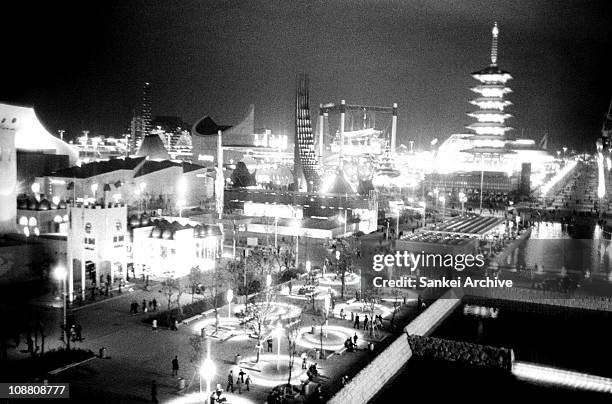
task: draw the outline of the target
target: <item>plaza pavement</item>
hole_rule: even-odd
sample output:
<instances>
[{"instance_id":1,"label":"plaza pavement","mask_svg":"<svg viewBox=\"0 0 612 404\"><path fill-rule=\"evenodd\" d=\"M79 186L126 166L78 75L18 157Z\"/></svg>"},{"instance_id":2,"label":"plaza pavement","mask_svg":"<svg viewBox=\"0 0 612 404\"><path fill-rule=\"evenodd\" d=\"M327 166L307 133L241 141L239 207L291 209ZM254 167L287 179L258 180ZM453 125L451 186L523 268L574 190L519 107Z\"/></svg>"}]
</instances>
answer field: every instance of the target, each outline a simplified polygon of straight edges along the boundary
<instances>
[{"instance_id":1,"label":"plaza pavement","mask_svg":"<svg viewBox=\"0 0 612 404\"><path fill-rule=\"evenodd\" d=\"M82 325L84 341L73 345L96 352L102 347L106 348L109 359L96 359L58 374L55 381L70 383L72 402L137 403L151 401L151 380L157 380L159 402L172 402L200 390L196 364L189 362L193 350L188 340L196 331L189 325L181 325L178 331L163 329L154 332L149 325L142 323L145 314L129 314L129 305L132 300L141 302L143 298L149 300L154 297L163 305L164 300L158 288L154 286L150 291L137 290L80 308L73 313L77 321ZM340 378L343 374L351 377L368 362L373 354L365 349L366 345L363 335L359 340L362 351L333 355L330 359L317 361L323 378L324 392L329 395L341 387ZM213 388L218 382L225 390L228 371L234 368L234 376L239 372L239 366L234 365L234 355L239 352L244 359L256 354L254 339L234 337L224 342L209 337L212 358L218 368L211 384ZM240 401L234 397L234 402L249 402L264 403L271 387L253 384L249 392L243 391L242 397L249 401ZM185 379L186 388L179 392L177 378L171 375L171 360L176 354L179 358L180 368L178 376ZM60 345L59 331L47 339L47 349ZM352 326L349 320L330 319L330 325ZM282 336L280 355L286 355L286 337ZM273 357L266 358L275 362L277 338L274 338ZM222 316L227 316L227 305L219 310ZM53 316L57 322L62 310L56 310ZM191 302L191 295L184 294L184 303ZM279 377L278 385L287 380L284 375ZM300 359L296 357L296 363L299 367ZM278 301L290 301L281 297ZM292 381L299 384L298 377ZM245 369L248 374L255 371ZM232 403L231 394L227 402ZM299 354L305 348L298 348ZM294 288L300 287L295 283Z\"/></svg>"}]
</instances>

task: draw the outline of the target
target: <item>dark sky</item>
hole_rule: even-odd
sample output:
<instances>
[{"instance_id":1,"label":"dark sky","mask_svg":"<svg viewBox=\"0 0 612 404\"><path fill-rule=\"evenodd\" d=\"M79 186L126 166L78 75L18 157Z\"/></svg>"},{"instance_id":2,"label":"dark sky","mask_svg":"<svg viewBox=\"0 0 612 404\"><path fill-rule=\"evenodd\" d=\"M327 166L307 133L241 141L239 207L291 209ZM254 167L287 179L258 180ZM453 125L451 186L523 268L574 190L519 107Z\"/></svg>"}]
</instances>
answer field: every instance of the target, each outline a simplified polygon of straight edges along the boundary
<instances>
[{"instance_id":1,"label":"dark sky","mask_svg":"<svg viewBox=\"0 0 612 404\"><path fill-rule=\"evenodd\" d=\"M256 126L292 133L295 77L298 70L311 74L311 112L317 114L315 106L325 101L385 105L399 102L400 110L398 135L401 143L413 139L424 143L435 137L443 139L471 122L465 113L473 108L467 102L474 94L467 89L476 83L468 74L489 64L491 25L498 20L500 31L498 64L515 78L510 82L514 132L539 139L547 130L555 148L565 144L582 149L590 148L598 133L612 94L612 1L604 0L457 1L453 0L341 1L206 1L202 0L128 1L101 1L20 3L3 9L1 26L4 78L0 91L0 100L33 105L50 132L62 128L74 135L85 129L108 135L123 133L140 101L143 81L151 80L153 115L176 115L191 123L208 113L220 124L236 124L252 102L256 106Z\"/></svg>"}]
</instances>

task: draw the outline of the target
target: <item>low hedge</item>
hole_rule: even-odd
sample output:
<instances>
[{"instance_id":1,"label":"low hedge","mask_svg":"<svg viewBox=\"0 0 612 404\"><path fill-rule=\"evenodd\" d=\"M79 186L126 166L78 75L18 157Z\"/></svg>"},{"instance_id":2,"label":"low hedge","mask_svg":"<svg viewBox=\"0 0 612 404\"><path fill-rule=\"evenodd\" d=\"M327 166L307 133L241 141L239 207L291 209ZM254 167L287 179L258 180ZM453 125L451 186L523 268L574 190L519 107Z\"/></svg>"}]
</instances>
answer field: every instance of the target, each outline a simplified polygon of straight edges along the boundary
<instances>
[{"instance_id":1,"label":"low hedge","mask_svg":"<svg viewBox=\"0 0 612 404\"><path fill-rule=\"evenodd\" d=\"M511 370L513 353L511 349L482 345L466 342L449 340L431 337L409 336L409 344L413 353L417 357L427 359L441 360L464 363L471 365L493 368L499 368L505 370Z\"/></svg>"},{"instance_id":2,"label":"low hedge","mask_svg":"<svg viewBox=\"0 0 612 404\"><path fill-rule=\"evenodd\" d=\"M180 311L178 307L175 307L169 310L165 310L154 312L142 320L144 323L151 324L153 320L157 320L158 327L170 327L173 320L181 321L186 318L194 316L211 309L215 307L211 298L203 298L182 306ZM225 294L220 292L217 296L219 307L225 303Z\"/></svg>"}]
</instances>

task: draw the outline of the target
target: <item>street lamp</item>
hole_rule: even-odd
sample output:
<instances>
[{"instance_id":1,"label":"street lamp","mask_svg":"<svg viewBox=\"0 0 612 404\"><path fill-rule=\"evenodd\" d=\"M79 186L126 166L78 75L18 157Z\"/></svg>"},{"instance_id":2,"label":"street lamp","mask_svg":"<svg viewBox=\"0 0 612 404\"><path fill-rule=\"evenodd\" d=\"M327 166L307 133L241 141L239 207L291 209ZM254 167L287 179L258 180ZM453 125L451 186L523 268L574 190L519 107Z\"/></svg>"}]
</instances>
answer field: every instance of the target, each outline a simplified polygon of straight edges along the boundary
<instances>
[{"instance_id":1,"label":"street lamp","mask_svg":"<svg viewBox=\"0 0 612 404\"><path fill-rule=\"evenodd\" d=\"M99 185L96 183L92 183L90 187L92 192L94 201L94 205L96 204L97 200L97 192Z\"/></svg>"},{"instance_id":2,"label":"street lamp","mask_svg":"<svg viewBox=\"0 0 612 404\"><path fill-rule=\"evenodd\" d=\"M296 230L296 247L295 254L296 252L295 263L295 267L298 268L299 254L299 232ZM300 221L296 219L296 220L293 221L293 228L297 229L301 228L301 221Z\"/></svg>"},{"instance_id":3,"label":"street lamp","mask_svg":"<svg viewBox=\"0 0 612 404\"><path fill-rule=\"evenodd\" d=\"M442 222L444 219L445 206L445 202L446 198L444 196L440 196L439 199L441 203L442 201Z\"/></svg>"},{"instance_id":4,"label":"street lamp","mask_svg":"<svg viewBox=\"0 0 612 404\"><path fill-rule=\"evenodd\" d=\"M277 371L279 367L280 357L280 341L282 333L282 329L283 329L281 322L279 321L277 324L276 328L277 342Z\"/></svg>"},{"instance_id":5,"label":"street lamp","mask_svg":"<svg viewBox=\"0 0 612 404\"><path fill-rule=\"evenodd\" d=\"M182 176L181 176L178 181L177 185L178 197L179 217L182 217L182 210L185 205L185 202L187 186L186 178Z\"/></svg>"},{"instance_id":6,"label":"street lamp","mask_svg":"<svg viewBox=\"0 0 612 404\"><path fill-rule=\"evenodd\" d=\"M206 397L210 396L210 384L211 380L215 373L216 368L214 363L209 356L203 361L200 371L200 394L202 391L202 387L201 380L202 376L206 381Z\"/></svg>"},{"instance_id":7,"label":"street lamp","mask_svg":"<svg viewBox=\"0 0 612 404\"><path fill-rule=\"evenodd\" d=\"M461 204L461 213L463 216L464 212L464 204L467 200L467 198L464 192L459 192L459 200Z\"/></svg>"},{"instance_id":8,"label":"street lamp","mask_svg":"<svg viewBox=\"0 0 612 404\"><path fill-rule=\"evenodd\" d=\"M435 211L437 211L438 205L438 198L439 190L438 188L434 188L433 193L434 193L435 207ZM434 217L435 219L435 214Z\"/></svg>"},{"instance_id":9,"label":"street lamp","mask_svg":"<svg viewBox=\"0 0 612 404\"><path fill-rule=\"evenodd\" d=\"M231 318L231 304L233 297L233 291L230 287L230 289L228 289L226 299L227 297L228 307L228 318L232 319Z\"/></svg>"},{"instance_id":10,"label":"street lamp","mask_svg":"<svg viewBox=\"0 0 612 404\"><path fill-rule=\"evenodd\" d=\"M67 317L66 286L66 282L67 274L66 269L62 266L55 267L54 274L53 274L56 280L60 281L62 285L63 315L62 327L63 331L62 332L63 338L66 338L66 342L68 345L67 325Z\"/></svg>"}]
</instances>

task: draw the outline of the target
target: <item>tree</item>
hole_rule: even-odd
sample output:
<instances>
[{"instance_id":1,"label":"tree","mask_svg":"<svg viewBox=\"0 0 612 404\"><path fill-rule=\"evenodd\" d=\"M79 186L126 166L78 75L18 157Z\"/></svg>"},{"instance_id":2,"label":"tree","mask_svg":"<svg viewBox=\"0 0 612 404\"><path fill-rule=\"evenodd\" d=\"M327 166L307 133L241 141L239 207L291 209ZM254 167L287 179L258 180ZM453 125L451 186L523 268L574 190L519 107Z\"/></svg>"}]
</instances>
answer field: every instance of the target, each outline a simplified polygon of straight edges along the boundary
<instances>
[{"instance_id":1,"label":"tree","mask_svg":"<svg viewBox=\"0 0 612 404\"><path fill-rule=\"evenodd\" d=\"M302 325L302 317L301 314L296 322L287 325L287 331L286 335L288 344L287 345L289 359L288 380L287 385L291 390L292 372L293 368L296 356L297 356L297 346L296 342L299 336L299 332Z\"/></svg>"},{"instance_id":2,"label":"tree","mask_svg":"<svg viewBox=\"0 0 612 404\"><path fill-rule=\"evenodd\" d=\"M204 281L204 273L198 266L194 266L196 267L192 267L188 276L188 280L192 295L192 304L194 301L194 296L199 285L202 285Z\"/></svg>"},{"instance_id":3,"label":"tree","mask_svg":"<svg viewBox=\"0 0 612 404\"><path fill-rule=\"evenodd\" d=\"M255 332L257 336L257 357L256 362L258 362L260 358L260 350L262 339L262 329L266 328L271 319L271 314L274 308L274 302L276 298L276 291L271 287L264 292L258 293L252 300L247 310L250 314L252 318L256 328Z\"/></svg>"},{"instance_id":4,"label":"tree","mask_svg":"<svg viewBox=\"0 0 612 404\"><path fill-rule=\"evenodd\" d=\"M344 297L346 286L346 274L353 271L355 266L354 261L358 251L356 237L347 237L349 238L337 239L335 251L340 253L338 258L332 257L336 260L337 268L337 274L341 281L341 298L344 299Z\"/></svg>"}]
</instances>

